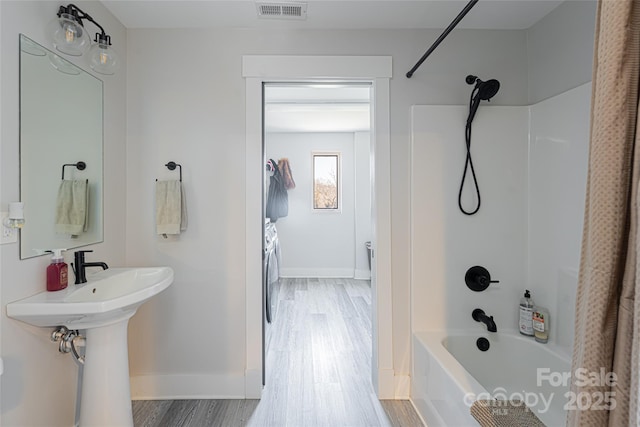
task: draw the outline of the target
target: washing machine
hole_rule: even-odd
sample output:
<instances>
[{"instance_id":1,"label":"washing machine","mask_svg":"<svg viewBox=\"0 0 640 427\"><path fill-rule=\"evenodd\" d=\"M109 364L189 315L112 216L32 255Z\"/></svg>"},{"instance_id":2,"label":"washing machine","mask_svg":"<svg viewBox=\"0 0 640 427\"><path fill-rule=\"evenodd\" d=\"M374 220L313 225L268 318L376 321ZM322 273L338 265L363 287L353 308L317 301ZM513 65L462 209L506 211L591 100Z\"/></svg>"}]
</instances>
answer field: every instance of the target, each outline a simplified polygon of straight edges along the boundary
<instances>
[{"instance_id":1,"label":"washing machine","mask_svg":"<svg viewBox=\"0 0 640 427\"><path fill-rule=\"evenodd\" d=\"M266 359L269 349L272 336L272 324L275 320L278 299L279 285L280 246L275 225L267 220L265 221L263 271L263 356L263 385L265 385L267 380L266 365Z\"/></svg>"},{"instance_id":2,"label":"washing machine","mask_svg":"<svg viewBox=\"0 0 640 427\"><path fill-rule=\"evenodd\" d=\"M266 322L271 323L275 320L275 316L277 308L277 297L279 273L279 263L280 253L279 242L277 234L276 225L268 220L265 224L265 270L263 286L264 304Z\"/></svg>"}]
</instances>

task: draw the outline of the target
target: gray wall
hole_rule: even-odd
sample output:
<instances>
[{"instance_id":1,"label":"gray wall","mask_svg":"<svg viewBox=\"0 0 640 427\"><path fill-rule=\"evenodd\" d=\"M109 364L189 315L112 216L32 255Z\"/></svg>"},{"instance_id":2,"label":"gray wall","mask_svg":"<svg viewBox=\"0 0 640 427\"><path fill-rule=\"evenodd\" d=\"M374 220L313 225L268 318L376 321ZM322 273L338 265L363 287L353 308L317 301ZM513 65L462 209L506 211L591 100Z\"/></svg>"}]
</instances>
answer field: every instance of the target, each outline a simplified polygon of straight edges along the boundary
<instances>
[{"instance_id":1,"label":"gray wall","mask_svg":"<svg viewBox=\"0 0 640 427\"><path fill-rule=\"evenodd\" d=\"M455 30L410 80L403 76L441 32L437 30L360 31L212 30L126 30L97 2L80 3L108 29L121 56L132 64L112 77L105 77L105 243L93 246L95 258L117 265L125 263L124 240L127 229L126 262L130 265L170 264L176 271L175 293L165 295L165 305L144 306L132 324L132 374L158 375L211 374L208 378L224 380L226 373L242 376L244 355L244 80L240 77L241 56L247 54L393 55L394 75L391 83L392 247L393 258L394 366L398 374L409 373L409 113L411 104L462 105L468 103L469 87L463 82L467 73L501 80L502 90L491 102L495 105L526 105L575 87L591 79L594 2L578 1L563 4L528 31ZM1 316L1 351L6 365L2 381L2 424L7 425L72 425L76 368L68 356L58 355L48 340L48 331L23 325ZM48 41L44 33L59 4L50 2L1 1L1 42L0 188L2 205L18 199L18 32L22 32L43 44ZM162 178L167 169L161 166L173 156L185 164L185 180L197 186L188 189L191 212L204 212L200 222L191 223L187 236L175 244L161 245L154 237L148 194L154 178ZM18 244L1 246L0 288L3 304L44 289L42 274L49 261L44 257L18 262ZM197 325L198 351L185 353L178 349L194 347L193 325ZM213 210L201 205L205 196L219 201ZM127 163L127 174L118 166ZM165 332L175 341L167 343Z\"/></svg>"},{"instance_id":2,"label":"gray wall","mask_svg":"<svg viewBox=\"0 0 640 427\"><path fill-rule=\"evenodd\" d=\"M463 30L454 32L409 80L404 75L441 32L437 30L303 31L238 29L234 30L129 30L127 170L129 175L127 206L127 257L130 265L169 264L175 269L176 280L172 288L147 305L131 320L131 370L135 394L146 395L150 390L135 385L167 380L166 394L195 375L211 377L209 394L239 389L244 370L245 334L244 232L245 140L245 82L241 75L241 56L250 54L317 55L392 55L393 77L390 82L392 261L394 368L398 376L410 374L409 209L410 107L415 104L467 104L471 88L464 82L467 74L500 79L504 87L492 102L498 105L522 105L527 103L527 65L525 32ZM162 165L171 158L183 164L190 213L189 230L175 242L161 242L155 237L149 221L152 216L152 181L163 176ZM193 346L193 338L183 332L198 324L199 351L186 354L179 349ZM148 328L160 329L172 336L171 342L150 338Z\"/></svg>"},{"instance_id":3,"label":"gray wall","mask_svg":"<svg viewBox=\"0 0 640 427\"><path fill-rule=\"evenodd\" d=\"M404 75L439 34L441 30L344 30L340 31L266 30L129 30L129 46L127 163L129 178L127 193L127 261L131 264L170 264L176 271L176 283L167 293L141 309L131 326L131 374L152 382L151 378L169 378L165 392L170 392L174 384L187 383L190 374L206 375L224 388L237 390L244 371L245 338L243 217L237 214L244 211L244 81L241 76L241 55L259 54L360 55L392 55L394 72L390 87L392 223L392 261L394 368L397 375L409 374L410 299L409 284L410 234L409 223L410 109L412 105L467 105L470 88L463 80L468 73L501 80L501 88L491 105L525 105L563 92L589 80L591 75L594 6L592 2L570 2L559 7L528 31L455 30L409 80ZM190 228L179 241L167 243L157 240L148 226L152 205L148 182L164 173L161 165L171 157L184 163L191 209ZM190 336L178 333L194 324L202 325L200 351L183 358L178 349L193 344ZM172 345L145 336L149 327L176 333ZM222 176L224 185L217 185Z\"/></svg>"},{"instance_id":4,"label":"gray wall","mask_svg":"<svg viewBox=\"0 0 640 427\"><path fill-rule=\"evenodd\" d=\"M74 422L77 367L71 356L58 353L56 345L49 340L50 330L30 326L6 317L5 304L46 290L45 271L51 257L39 257L20 261L18 244L0 245L0 284L3 312L0 317L1 347L5 368L1 381L2 395L1 424L5 426L71 426ZM122 60L120 71L113 76L100 76L104 83L104 242L84 248L95 250L90 259L104 261L113 266L125 265L125 188L126 176L124 172L126 136L125 132L126 114L125 102L127 37L125 28L108 12L100 2L91 1L75 3L99 21L112 37L112 41ZM54 18L60 3L48 1L0 1L1 18L0 39L2 56L0 86L1 95L0 136L0 203L4 210L8 202L19 200L19 34L23 33L39 43L52 49L46 29ZM90 73L85 57L75 58L65 57ZM26 228L31 216L37 214L25 206ZM69 252L65 257L68 264L73 257Z\"/></svg>"},{"instance_id":5,"label":"gray wall","mask_svg":"<svg viewBox=\"0 0 640 427\"><path fill-rule=\"evenodd\" d=\"M582 0L578 1L566 1L559 6L536 24L526 31L528 66L528 98L529 104L533 104L591 81L592 77L595 18L597 3L593 0Z\"/></svg>"},{"instance_id":6,"label":"gray wall","mask_svg":"<svg viewBox=\"0 0 640 427\"><path fill-rule=\"evenodd\" d=\"M281 275L287 277L353 277L355 266L355 203L354 132L324 132L310 133L266 133L265 138L266 157L277 161L282 158L289 159L296 187L288 191L289 215L276 221L276 225L282 250L282 263L279 267ZM313 173L312 152L341 152L341 167L338 172L341 191L340 212L319 212L312 209L313 189Z\"/></svg>"}]
</instances>

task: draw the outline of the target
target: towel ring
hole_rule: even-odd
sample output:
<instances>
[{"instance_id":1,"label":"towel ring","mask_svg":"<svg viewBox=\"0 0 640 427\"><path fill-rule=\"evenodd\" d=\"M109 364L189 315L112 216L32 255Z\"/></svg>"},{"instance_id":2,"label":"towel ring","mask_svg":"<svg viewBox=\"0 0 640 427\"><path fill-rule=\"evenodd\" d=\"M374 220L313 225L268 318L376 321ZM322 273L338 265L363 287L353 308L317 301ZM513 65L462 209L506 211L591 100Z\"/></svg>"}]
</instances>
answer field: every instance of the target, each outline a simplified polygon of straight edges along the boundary
<instances>
[{"instance_id":1,"label":"towel ring","mask_svg":"<svg viewBox=\"0 0 640 427\"><path fill-rule=\"evenodd\" d=\"M176 167L179 167L180 168L179 172L180 178L180 182L182 182L182 166L172 161L169 162L163 166L165 166L170 170L172 171L176 169ZM156 183L158 180L159 179L156 179Z\"/></svg>"},{"instance_id":2,"label":"towel ring","mask_svg":"<svg viewBox=\"0 0 640 427\"><path fill-rule=\"evenodd\" d=\"M182 182L182 166L172 161L171 161L164 165L168 168L168 169L172 171L176 169L176 167L179 167L179 170L180 182Z\"/></svg>"},{"instance_id":3,"label":"towel ring","mask_svg":"<svg viewBox=\"0 0 640 427\"><path fill-rule=\"evenodd\" d=\"M64 180L65 167L69 166L74 167L81 171L86 169L86 163L82 161L79 161L79 162L72 164L64 164L62 167L62 180Z\"/></svg>"}]
</instances>

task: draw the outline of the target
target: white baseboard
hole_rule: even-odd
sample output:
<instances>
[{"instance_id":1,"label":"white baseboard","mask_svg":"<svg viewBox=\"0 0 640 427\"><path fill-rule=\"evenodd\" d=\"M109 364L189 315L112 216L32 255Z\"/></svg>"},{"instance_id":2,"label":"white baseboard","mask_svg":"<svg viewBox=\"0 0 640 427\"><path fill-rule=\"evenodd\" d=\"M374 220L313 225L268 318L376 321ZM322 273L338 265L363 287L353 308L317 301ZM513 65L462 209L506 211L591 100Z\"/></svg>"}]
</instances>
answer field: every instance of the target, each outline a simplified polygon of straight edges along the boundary
<instances>
[{"instance_id":1,"label":"white baseboard","mask_svg":"<svg viewBox=\"0 0 640 427\"><path fill-rule=\"evenodd\" d=\"M395 399L395 382L394 371L391 369L379 369L378 372L378 386L377 395L380 400L391 400Z\"/></svg>"},{"instance_id":2,"label":"white baseboard","mask_svg":"<svg viewBox=\"0 0 640 427\"><path fill-rule=\"evenodd\" d=\"M287 278L354 278L354 268L282 268L280 271L280 277Z\"/></svg>"},{"instance_id":3,"label":"white baseboard","mask_svg":"<svg viewBox=\"0 0 640 427\"><path fill-rule=\"evenodd\" d=\"M411 381L409 375L397 375L394 377L395 387L395 399L402 400L406 400L410 398L410 387Z\"/></svg>"},{"instance_id":4,"label":"white baseboard","mask_svg":"<svg viewBox=\"0 0 640 427\"><path fill-rule=\"evenodd\" d=\"M165 400L188 399L245 399L245 376L231 374L219 375L193 374L191 375L151 375L135 376L130 378L132 400Z\"/></svg>"},{"instance_id":5,"label":"white baseboard","mask_svg":"<svg viewBox=\"0 0 640 427\"><path fill-rule=\"evenodd\" d=\"M356 269L354 273L354 279L361 280L369 280L371 277L370 271L367 268L366 270Z\"/></svg>"},{"instance_id":6,"label":"white baseboard","mask_svg":"<svg viewBox=\"0 0 640 427\"><path fill-rule=\"evenodd\" d=\"M410 386L411 384L409 375L395 375L393 369L383 369L378 371L378 386L377 395L380 400L406 400L410 398L411 390Z\"/></svg>"},{"instance_id":7,"label":"white baseboard","mask_svg":"<svg viewBox=\"0 0 640 427\"><path fill-rule=\"evenodd\" d=\"M262 381L262 371L258 369L254 369L250 370L245 370L245 399L261 399L262 395L263 386Z\"/></svg>"}]
</instances>

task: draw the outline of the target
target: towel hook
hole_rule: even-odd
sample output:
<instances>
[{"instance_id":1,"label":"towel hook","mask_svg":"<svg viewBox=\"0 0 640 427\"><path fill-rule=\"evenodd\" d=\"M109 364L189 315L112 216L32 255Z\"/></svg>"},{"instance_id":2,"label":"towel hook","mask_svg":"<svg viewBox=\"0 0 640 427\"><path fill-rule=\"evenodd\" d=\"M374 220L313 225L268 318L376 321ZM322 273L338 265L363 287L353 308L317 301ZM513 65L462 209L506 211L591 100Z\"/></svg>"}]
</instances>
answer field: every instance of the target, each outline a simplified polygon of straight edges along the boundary
<instances>
[{"instance_id":1,"label":"towel hook","mask_svg":"<svg viewBox=\"0 0 640 427\"><path fill-rule=\"evenodd\" d=\"M74 167L81 171L86 169L86 163L83 161L79 161L79 162L71 164L63 164L62 169L62 180L64 180L65 167L69 166Z\"/></svg>"},{"instance_id":2,"label":"towel hook","mask_svg":"<svg viewBox=\"0 0 640 427\"><path fill-rule=\"evenodd\" d=\"M168 169L172 171L176 169L176 167L177 167L181 168L179 170L180 182L182 182L182 166L172 161L171 161L164 165L168 168Z\"/></svg>"}]
</instances>

